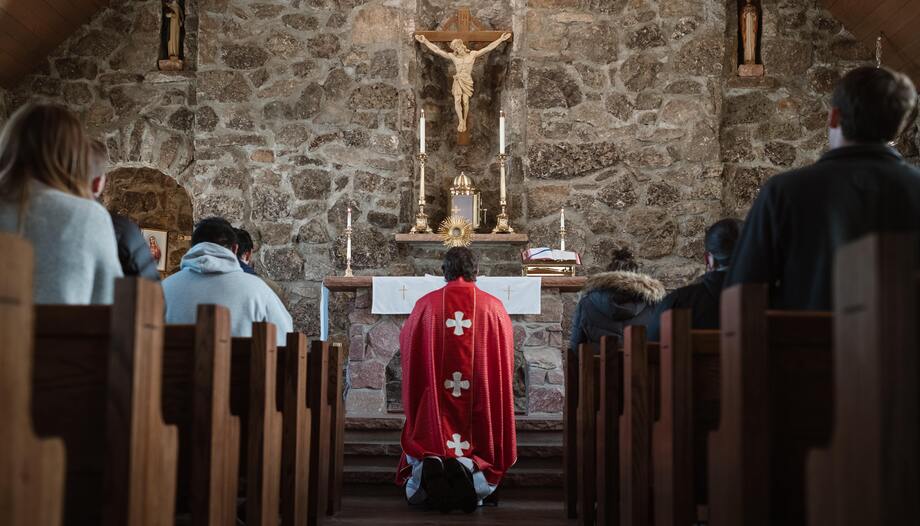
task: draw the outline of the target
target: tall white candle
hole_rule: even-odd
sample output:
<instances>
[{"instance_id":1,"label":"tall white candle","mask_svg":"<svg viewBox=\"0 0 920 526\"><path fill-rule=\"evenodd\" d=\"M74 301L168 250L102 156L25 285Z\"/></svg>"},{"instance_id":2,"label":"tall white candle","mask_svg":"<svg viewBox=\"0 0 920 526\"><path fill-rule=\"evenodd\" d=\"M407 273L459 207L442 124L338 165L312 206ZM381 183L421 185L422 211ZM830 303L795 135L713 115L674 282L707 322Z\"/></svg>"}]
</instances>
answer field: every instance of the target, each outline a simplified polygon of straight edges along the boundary
<instances>
[{"instance_id":1,"label":"tall white candle","mask_svg":"<svg viewBox=\"0 0 920 526\"><path fill-rule=\"evenodd\" d=\"M351 207L347 207L347 228L351 228L352 226L352 211Z\"/></svg>"},{"instance_id":2,"label":"tall white candle","mask_svg":"<svg viewBox=\"0 0 920 526\"><path fill-rule=\"evenodd\" d=\"M560 229L563 230L565 229L565 219L564 208L562 208L560 214Z\"/></svg>"},{"instance_id":3,"label":"tall white candle","mask_svg":"<svg viewBox=\"0 0 920 526\"><path fill-rule=\"evenodd\" d=\"M500 131L499 136L500 134L500 153L502 154L506 153L505 134L505 113L502 109L500 112L500 120L499 125Z\"/></svg>"},{"instance_id":4,"label":"tall white candle","mask_svg":"<svg viewBox=\"0 0 920 526\"><path fill-rule=\"evenodd\" d=\"M349 261L351 259L352 255L351 236L349 234L346 239L347 239L346 253L346 257ZM349 206L347 214L347 228L350 229L352 225L352 211Z\"/></svg>"},{"instance_id":5,"label":"tall white candle","mask_svg":"<svg viewBox=\"0 0 920 526\"><path fill-rule=\"evenodd\" d=\"M420 153L426 153L426 126L425 111L423 108L421 111L419 126L419 149Z\"/></svg>"}]
</instances>

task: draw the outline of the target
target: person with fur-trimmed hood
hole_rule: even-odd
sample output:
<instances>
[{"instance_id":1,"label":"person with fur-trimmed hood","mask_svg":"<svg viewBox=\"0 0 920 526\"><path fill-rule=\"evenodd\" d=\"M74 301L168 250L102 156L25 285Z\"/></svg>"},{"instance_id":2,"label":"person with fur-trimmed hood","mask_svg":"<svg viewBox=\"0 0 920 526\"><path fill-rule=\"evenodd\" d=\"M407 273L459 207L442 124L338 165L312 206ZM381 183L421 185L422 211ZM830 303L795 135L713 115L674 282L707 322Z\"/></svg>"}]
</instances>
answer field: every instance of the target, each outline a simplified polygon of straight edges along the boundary
<instances>
[{"instance_id":1,"label":"person with fur-trimmed hood","mask_svg":"<svg viewBox=\"0 0 920 526\"><path fill-rule=\"evenodd\" d=\"M600 273L588 278L580 301L577 306L573 320L570 342L570 350L577 353L579 345L583 343L599 343L602 336L617 337L617 344L622 342L625 327L631 325L647 325L651 322L657 305L665 296L666 290L661 282L650 276L638 272L638 265L629 249L622 249L615 252L607 272Z\"/></svg>"}]
</instances>

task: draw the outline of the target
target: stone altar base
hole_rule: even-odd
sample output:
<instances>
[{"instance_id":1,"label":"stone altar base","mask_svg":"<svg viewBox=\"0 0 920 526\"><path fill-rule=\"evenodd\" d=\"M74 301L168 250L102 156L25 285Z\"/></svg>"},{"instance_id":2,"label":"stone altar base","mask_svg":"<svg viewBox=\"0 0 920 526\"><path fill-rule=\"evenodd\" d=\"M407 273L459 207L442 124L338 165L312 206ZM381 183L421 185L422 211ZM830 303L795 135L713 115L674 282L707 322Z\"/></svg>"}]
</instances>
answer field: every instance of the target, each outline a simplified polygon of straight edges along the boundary
<instances>
[{"instance_id":1,"label":"stone altar base","mask_svg":"<svg viewBox=\"0 0 920 526\"><path fill-rule=\"evenodd\" d=\"M515 409L518 414L533 416L562 416L564 395L563 353L567 343L570 320L579 295L575 292L562 292L558 289L544 288L542 295L542 315L512 316L515 342ZM407 316L380 316L371 314L371 289L357 289L349 314L349 365L352 387L346 402L348 417L373 416L401 413L401 372L399 348L399 333Z\"/></svg>"}]
</instances>

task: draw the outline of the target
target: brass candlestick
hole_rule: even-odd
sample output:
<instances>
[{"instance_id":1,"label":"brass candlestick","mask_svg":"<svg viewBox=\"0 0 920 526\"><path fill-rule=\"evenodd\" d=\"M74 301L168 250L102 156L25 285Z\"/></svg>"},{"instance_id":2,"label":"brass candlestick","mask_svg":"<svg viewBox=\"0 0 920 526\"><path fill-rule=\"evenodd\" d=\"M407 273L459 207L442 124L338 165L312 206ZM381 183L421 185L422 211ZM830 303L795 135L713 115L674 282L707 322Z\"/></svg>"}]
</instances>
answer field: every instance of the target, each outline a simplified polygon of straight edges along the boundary
<instances>
[{"instance_id":1,"label":"brass candlestick","mask_svg":"<svg viewBox=\"0 0 920 526\"><path fill-rule=\"evenodd\" d=\"M506 174L505 168L508 157L505 153L499 153L500 171L500 182L501 192L500 203L501 211L497 216L497 222L495 227L492 232L497 233L509 234L515 232L509 223L509 217L506 210L507 205L505 176Z\"/></svg>"},{"instance_id":2,"label":"brass candlestick","mask_svg":"<svg viewBox=\"0 0 920 526\"><path fill-rule=\"evenodd\" d=\"M345 229L346 239L346 267L344 277L353 277L353 273L351 265L352 263L352 256L351 252L352 244L352 237L353 229L349 227Z\"/></svg>"},{"instance_id":3,"label":"brass candlestick","mask_svg":"<svg viewBox=\"0 0 920 526\"><path fill-rule=\"evenodd\" d=\"M425 167L427 160L427 153L419 153L417 156L420 168L420 192L418 204L418 211L416 215L415 224L409 233L416 234L432 233L433 231L428 224L428 217L425 213Z\"/></svg>"},{"instance_id":4,"label":"brass candlestick","mask_svg":"<svg viewBox=\"0 0 920 526\"><path fill-rule=\"evenodd\" d=\"M566 250L565 239L566 232L565 227L561 228L559 232L560 236L560 248L561 252Z\"/></svg>"}]
</instances>

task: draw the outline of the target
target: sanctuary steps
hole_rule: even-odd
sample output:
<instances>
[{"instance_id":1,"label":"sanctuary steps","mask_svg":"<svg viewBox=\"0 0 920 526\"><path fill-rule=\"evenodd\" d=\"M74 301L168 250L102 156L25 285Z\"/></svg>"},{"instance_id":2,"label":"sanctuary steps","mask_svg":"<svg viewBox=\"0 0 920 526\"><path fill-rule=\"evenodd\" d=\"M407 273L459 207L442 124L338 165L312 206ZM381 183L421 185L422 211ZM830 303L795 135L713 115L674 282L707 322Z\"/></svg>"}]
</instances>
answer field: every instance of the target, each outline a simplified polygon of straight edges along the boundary
<instances>
[{"instance_id":1,"label":"sanctuary steps","mask_svg":"<svg viewBox=\"0 0 920 526\"><path fill-rule=\"evenodd\" d=\"M344 478L347 485L371 485L394 484L396 467L401 453L400 436L404 420L402 414L383 417L351 417L346 420ZM518 416L516 420L518 447L518 462L508 473L503 482L503 487L532 488L562 488L562 420L557 418L544 418L529 416Z\"/></svg>"}]
</instances>

